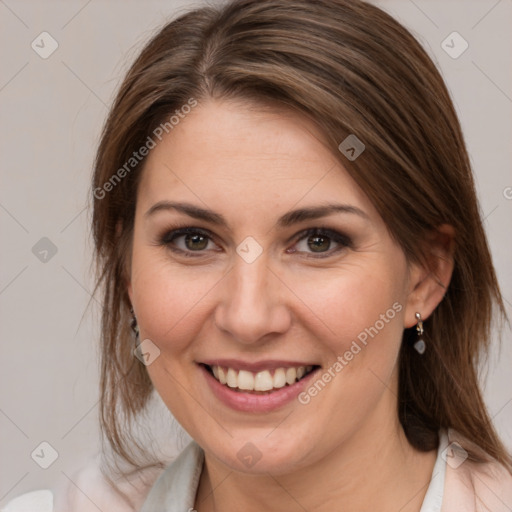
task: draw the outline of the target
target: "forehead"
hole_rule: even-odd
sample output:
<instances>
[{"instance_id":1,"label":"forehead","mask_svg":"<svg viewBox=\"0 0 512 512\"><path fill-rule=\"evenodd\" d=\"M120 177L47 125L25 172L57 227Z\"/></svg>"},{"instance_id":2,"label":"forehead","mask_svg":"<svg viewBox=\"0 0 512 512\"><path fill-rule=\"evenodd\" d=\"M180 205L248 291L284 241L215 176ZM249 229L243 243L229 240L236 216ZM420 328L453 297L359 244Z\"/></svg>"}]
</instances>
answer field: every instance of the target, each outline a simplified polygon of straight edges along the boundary
<instances>
[{"instance_id":1,"label":"forehead","mask_svg":"<svg viewBox=\"0 0 512 512\"><path fill-rule=\"evenodd\" d=\"M322 199L323 201L346 200L368 206L368 200L329 148L320 131L313 122L293 111L275 110L233 102L208 101L200 104L167 133L148 156L139 189L140 200L146 203L168 199L169 195L228 207L234 205L255 210L268 207L267 199L287 199L288 203Z\"/></svg>"}]
</instances>

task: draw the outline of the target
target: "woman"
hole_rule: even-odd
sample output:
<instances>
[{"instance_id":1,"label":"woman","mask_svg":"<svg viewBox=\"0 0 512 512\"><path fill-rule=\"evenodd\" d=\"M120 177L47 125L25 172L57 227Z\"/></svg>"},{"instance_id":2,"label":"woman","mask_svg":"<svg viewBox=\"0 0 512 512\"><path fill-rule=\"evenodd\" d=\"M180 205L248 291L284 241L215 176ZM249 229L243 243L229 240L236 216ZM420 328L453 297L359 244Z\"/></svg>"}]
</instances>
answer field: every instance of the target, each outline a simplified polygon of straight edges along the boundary
<instances>
[{"instance_id":1,"label":"woman","mask_svg":"<svg viewBox=\"0 0 512 512\"><path fill-rule=\"evenodd\" d=\"M414 38L392 18L374 6L358 1L240 0L221 7L198 9L168 24L147 45L126 76L108 118L99 147L93 183L94 207L93 224L100 278L104 290L101 424L116 457L135 468L118 493L90 495L86 499L71 491L56 497L54 510L87 510L87 502L113 510L171 511L256 510L504 511L512 509L512 461L496 434L482 400L477 378L478 357L488 346L492 312L505 313L480 218L470 166L456 114L439 72ZM164 470L138 459L139 447L127 428L145 409L154 389L194 441Z\"/></svg>"}]
</instances>

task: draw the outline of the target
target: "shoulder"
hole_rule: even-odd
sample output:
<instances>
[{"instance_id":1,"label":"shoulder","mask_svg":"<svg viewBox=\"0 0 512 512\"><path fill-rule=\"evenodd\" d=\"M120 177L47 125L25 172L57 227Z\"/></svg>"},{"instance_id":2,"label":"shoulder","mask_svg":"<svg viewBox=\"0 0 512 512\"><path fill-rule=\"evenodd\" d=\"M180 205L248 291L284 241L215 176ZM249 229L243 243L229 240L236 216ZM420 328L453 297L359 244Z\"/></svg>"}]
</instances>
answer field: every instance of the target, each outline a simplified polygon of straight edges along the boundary
<instances>
[{"instance_id":1,"label":"shoulder","mask_svg":"<svg viewBox=\"0 0 512 512\"><path fill-rule=\"evenodd\" d=\"M443 511L460 510L471 512L509 512L512 508L512 476L505 467L487 455L477 446L453 430L449 430L448 435L449 444L444 457L447 463L446 469L445 496L443 503ZM468 459L466 450L471 451L488 462L476 462Z\"/></svg>"},{"instance_id":2,"label":"shoulder","mask_svg":"<svg viewBox=\"0 0 512 512\"><path fill-rule=\"evenodd\" d=\"M10 501L5 507L1 509L1 512L53 512L53 493L49 490L39 490L24 494Z\"/></svg>"},{"instance_id":3,"label":"shoulder","mask_svg":"<svg viewBox=\"0 0 512 512\"><path fill-rule=\"evenodd\" d=\"M133 512L138 510L144 501L147 494L162 470L153 468L141 470L128 477L107 481L100 469L99 457L95 457L88 462L84 467L68 476L64 475L54 489L33 491L19 496L10 501L0 512L98 512L98 510L112 510L118 512Z\"/></svg>"}]
</instances>

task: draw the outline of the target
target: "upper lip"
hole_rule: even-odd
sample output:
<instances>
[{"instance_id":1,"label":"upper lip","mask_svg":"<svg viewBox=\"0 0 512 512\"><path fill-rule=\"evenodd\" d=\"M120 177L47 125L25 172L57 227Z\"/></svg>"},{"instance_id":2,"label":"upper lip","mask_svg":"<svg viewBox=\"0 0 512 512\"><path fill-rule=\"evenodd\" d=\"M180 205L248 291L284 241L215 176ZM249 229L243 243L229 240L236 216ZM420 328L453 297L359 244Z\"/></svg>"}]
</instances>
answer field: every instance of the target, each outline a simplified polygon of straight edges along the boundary
<instances>
[{"instance_id":1,"label":"upper lip","mask_svg":"<svg viewBox=\"0 0 512 512\"><path fill-rule=\"evenodd\" d=\"M210 366L220 366L226 368L231 368L237 370L245 370L256 373L260 371L269 370L279 368L287 368L292 367L297 368L303 366L318 366L317 364L309 362L290 361L280 360L263 360L255 362L249 362L237 359L212 359L208 360L200 361L200 363Z\"/></svg>"}]
</instances>

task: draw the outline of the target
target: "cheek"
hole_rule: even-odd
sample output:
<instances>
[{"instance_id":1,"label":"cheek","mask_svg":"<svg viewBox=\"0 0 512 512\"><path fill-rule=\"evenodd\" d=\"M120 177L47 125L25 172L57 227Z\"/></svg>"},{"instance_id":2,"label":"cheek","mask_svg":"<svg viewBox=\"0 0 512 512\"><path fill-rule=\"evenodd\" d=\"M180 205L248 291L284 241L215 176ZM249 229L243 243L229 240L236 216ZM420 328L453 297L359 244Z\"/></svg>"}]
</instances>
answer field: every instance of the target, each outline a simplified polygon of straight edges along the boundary
<instances>
[{"instance_id":1,"label":"cheek","mask_svg":"<svg viewBox=\"0 0 512 512\"><path fill-rule=\"evenodd\" d=\"M204 322L200 320L204 315L209 302L209 293L222 276L216 272L193 269L188 270L170 263L164 252L157 254L154 249L134 248L132 263L132 285L134 304L141 332L141 338L149 338L158 345L161 350L178 352L186 348Z\"/></svg>"},{"instance_id":2,"label":"cheek","mask_svg":"<svg viewBox=\"0 0 512 512\"><path fill-rule=\"evenodd\" d=\"M200 331L204 326L208 316L207 308L211 307L209 292L222 276L214 272L201 272L179 268L171 263L163 250L158 256L154 248L134 247L132 262L132 285L134 304L140 329L141 341L148 339L155 343L160 351L159 355L146 369L155 388L168 408L181 425L189 432L194 432L194 419L201 418L204 422L208 421L203 408L194 400L190 400L190 395L193 384L190 379L193 358L190 354L194 347L193 340L197 339Z\"/></svg>"},{"instance_id":3,"label":"cheek","mask_svg":"<svg viewBox=\"0 0 512 512\"><path fill-rule=\"evenodd\" d=\"M321 425L321 429L342 437L356 431L365 419L371 416L384 400L391 409L394 395L394 381L403 328L403 317L406 297L404 281L397 283L398 269L394 266L385 268L379 265L372 270L367 266L354 266L349 270L317 280L315 286L304 283L297 293L300 297L308 297L307 305L314 314L308 313L313 326L312 337L317 340L318 346L329 358L318 377L299 397L299 402L304 405L304 414L310 418L325 418L326 423ZM310 426L314 431L318 426Z\"/></svg>"},{"instance_id":4,"label":"cheek","mask_svg":"<svg viewBox=\"0 0 512 512\"><path fill-rule=\"evenodd\" d=\"M321 273L317 273L317 278L295 279L296 285L294 290L306 305L296 315L304 318L309 317L316 338L322 341L334 359L347 353L347 358L354 361L354 365L379 363L392 365L399 348L403 329L403 313L405 309L405 279L397 279L398 276L405 276L405 262L397 258L396 262L386 261L372 265L369 260L361 264L347 266L336 271Z\"/></svg>"}]
</instances>

